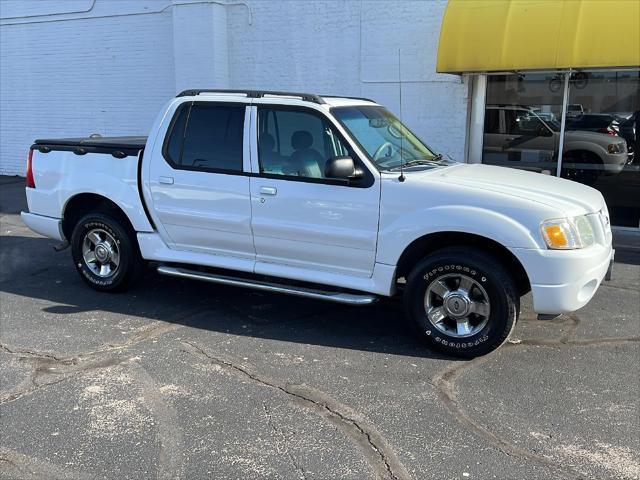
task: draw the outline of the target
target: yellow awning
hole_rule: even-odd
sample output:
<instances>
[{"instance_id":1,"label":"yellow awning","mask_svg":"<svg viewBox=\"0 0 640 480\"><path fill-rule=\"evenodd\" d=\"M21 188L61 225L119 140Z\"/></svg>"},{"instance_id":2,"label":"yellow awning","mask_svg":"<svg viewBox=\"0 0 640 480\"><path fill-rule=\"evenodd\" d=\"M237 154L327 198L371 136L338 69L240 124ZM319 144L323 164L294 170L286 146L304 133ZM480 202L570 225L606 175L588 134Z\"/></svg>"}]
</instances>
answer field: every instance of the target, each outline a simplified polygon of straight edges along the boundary
<instances>
[{"instance_id":1,"label":"yellow awning","mask_svg":"<svg viewBox=\"0 0 640 480\"><path fill-rule=\"evenodd\" d=\"M437 71L443 73L482 72L524 70L545 70L574 68L627 67L640 67L640 0L449 0L441 28L438 54Z\"/></svg>"}]
</instances>

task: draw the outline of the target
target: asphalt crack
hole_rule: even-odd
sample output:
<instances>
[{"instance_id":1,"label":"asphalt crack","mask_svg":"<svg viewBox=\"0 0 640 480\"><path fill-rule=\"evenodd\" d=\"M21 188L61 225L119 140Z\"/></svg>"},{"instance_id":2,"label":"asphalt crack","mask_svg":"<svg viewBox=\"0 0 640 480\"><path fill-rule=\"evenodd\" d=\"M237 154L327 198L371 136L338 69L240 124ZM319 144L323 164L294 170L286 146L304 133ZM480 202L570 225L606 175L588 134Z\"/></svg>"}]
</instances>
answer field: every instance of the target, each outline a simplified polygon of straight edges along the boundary
<instances>
[{"instance_id":1,"label":"asphalt crack","mask_svg":"<svg viewBox=\"0 0 640 480\"><path fill-rule=\"evenodd\" d=\"M11 354L29 356L29 357L46 358L51 359L57 361L62 361L62 358L49 353L43 352L38 351L33 349L21 349L12 347L6 344L0 343L0 351Z\"/></svg>"},{"instance_id":2,"label":"asphalt crack","mask_svg":"<svg viewBox=\"0 0 640 480\"><path fill-rule=\"evenodd\" d=\"M166 402L150 374L141 366L141 365L137 364L131 369L142 391L143 400L157 421L157 438L160 449L158 456L158 479L180 479L185 477L185 468L183 456L183 442L182 429L178 427L177 413L173 407Z\"/></svg>"},{"instance_id":3,"label":"asphalt crack","mask_svg":"<svg viewBox=\"0 0 640 480\"><path fill-rule=\"evenodd\" d=\"M142 327L127 339L118 343L105 344L100 349L61 356L32 349L18 348L5 344L0 343L0 351L18 356L22 360L32 362L32 367L26 378L18 386L7 392L0 392L0 405L11 402L89 370L109 367L126 361L126 359L110 356L114 352L125 350L146 340L165 334L183 327L178 322L208 309L204 306L200 306L181 313L168 321L157 321ZM54 380L48 381L39 381L42 377L56 376ZM92 357L99 360L91 360Z\"/></svg>"},{"instance_id":4,"label":"asphalt crack","mask_svg":"<svg viewBox=\"0 0 640 480\"><path fill-rule=\"evenodd\" d=\"M281 429L277 428L274 423L270 412L265 402L263 402L263 408L267 422L269 426L280 439L286 444L288 440L284 434ZM284 452L286 454L290 461L294 469L298 472L299 478L303 480L307 480L306 473L304 469L297 461L294 455L290 451L286 446ZM278 450L278 453L283 453Z\"/></svg>"},{"instance_id":5,"label":"asphalt crack","mask_svg":"<svg viewBox=\"0 0 640 480\"><path fill-rule=\"evenodd\" d=\"M209 308L205 306L200 306L181 313L167 320L158 320L143 326L136 330L135 332L122 342L106 343L96 350L86 351L70 354L63 356L30 348L19 348L11 346L5 343L0 343L0 350L10 354L20 355L32 357L39 357L51 359L60 362L67 362L71 360L78 361L82 358L108 353L115 350L127 349L137 344L154 337L160 336L183 327L179 322L185 319L208 310Z\"/></svg>"},{"instance_id":6,"label":"asphalt crack","mask_svg":"<svg viewBox=\"0 0 640 480\"><path fill-rule=\"evenodd\" d=\"M549 458L535 454L501 438L489 429L472 418L457 401L455 387L455 383L462 374L475 368L489 360L494 355L486 355L469 361L451 364L434 378L433 382L436 387L439 399L442 404L458 423L472 432L509 457L515 457L534 462L546 468L550 468L568 478L581 478L581 475L570 467L558 464ZM503 347L501 351L514 347Z\"/></svg>"},{"instance_id":7,"label":"asphalt crack","mask_svg":"<svg viewBox=\"0 0 640 480\"><path fill-rule=\"evenodd\" d=\"M600 284L600 287L604 287L605 288L621 290L626 291L630 291L635 293L639 293L640 292L640 288L636 287L630 287L618 285L608 284L604 282Z\"/></svg>"},{"instance_id":8,"label":"asphalt crack","mask_svg":"<svg viewBox=\"0 0 640 480\"><path fill-rule=\"evenodd\" d=\"M556 348L582 346L614 346L640 342L640 336L577 339L576 338L578 328L582 321L578 315L574 314L568 314L549 321L544 322L555 326L569 323L568 331L557 340L519 339L508 342L503 348L508 348L516 346L558 347ZM533 318L527 318L523 321L530 322L540 322Z\"/></svg>"},{"instance_id":9,"label":"asphalt crack","mask_svg":"<svg viewBox=\"0 0 640 480\"><path fill-rule=\"evenodd\" d=\"M363 420L354 418L355 414L349 412L349 408L325 394L303 385L295 385L287 384L259 376L245 367L211 355L195 343L182 340L181 342L186 348L187 352L206 359L245 377L260 385L280 391L290 396L332 420L362 448L366 458L374 469L377 477L389 480L403 480L412 478L398 459L390 446L372 425L365 425Z\"/></svg>"},{"instance_id":10,"label":"asphalt crack","mask_svg":"<svg viewBox=\"0 0 640 480\"><path fill-rule=\"evenodd\" d=\"M122 363L129 359L119 358L108 358L92 361L82 364L78 363L77 358L63 359L52 359L40 357L22 357L33 364L32 368L25 379L17 386L11 390L0 394L0 405L12 402L45 388L62 382L87 371L98 369L102 369ZM52 380L39 381L53 376Z\"/></svg>"},{"instance_id":11,"label":"asphalt crack","mask_svg":"<svg viewBox=\"0 0 640 480\"><path fill-rule=\"evenodd\" d=\"M577 315L573 314L569 314L566 316L569 323L569 327L565 335L560 339L560 343L567 343L576 336L578 328L581 322L581 320Z\"/></svg>"},{"instance_id":12,"label":"asphalt crack","mask_svg":"<svg viewBox=\"0 0 640 480\"><path fill-rule=\"evenodd\" d=\"M38 460L8 449L0 448L0 466L5 474L12 475L6 478L19 478L23 480L35 480L39 479L60 480L91 480L97 478L87 473L75 471L68 468L59 466L43 460Z\"/></svg>"},{"instance_id":13,"label":"asphalt crack","mask_svg":"<svg viewBox=\"0 0 640 480\"><path fill-rule=\"evenodd\" d=\"M529 346L540 347L565 347L614 346L640 342L640 337L635 336L631 337L591 339L574 339L581 320L577 315L568 315L567 317L552 321L556 323L572 322L568 332L558 340L520 340L516 343L507 344L491 354L476 358L467 362L458 362L451 364L434 377L433 384L436 388L440 402L459 423L506 455L515 457L534 462L544 467L551 469L568 478L585 479L584 475L568 465L561 464L548 457L530 452L502 438L485 426L473 419L458 402L456 395L456 382L463 374L476 368L495 356L510 350Z\"/></svg>"},{"instance_id":14,"label":"asphalt crack","mask_svg":"<svg viewBox=\"0 0 640 480\"><path fill-rule=\"evenodd\" d=\"M640 336L639 336L617 338L615 337L609 338L573 340L565 341L541 340L521 340L518 346L557 347L555 348L565 347L581 347L616 346L640 342ZM507 346L504 348L512 348L512 346Z\"/></svg>"}]
</instances>

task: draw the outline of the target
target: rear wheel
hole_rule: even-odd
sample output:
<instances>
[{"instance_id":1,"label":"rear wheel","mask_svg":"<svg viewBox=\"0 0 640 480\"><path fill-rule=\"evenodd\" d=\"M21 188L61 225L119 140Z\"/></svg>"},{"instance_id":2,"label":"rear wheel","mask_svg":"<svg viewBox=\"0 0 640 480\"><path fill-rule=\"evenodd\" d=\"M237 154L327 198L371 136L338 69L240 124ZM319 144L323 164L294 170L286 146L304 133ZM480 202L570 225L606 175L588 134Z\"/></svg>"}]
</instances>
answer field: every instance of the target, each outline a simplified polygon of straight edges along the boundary
<instances>
[{"instance_id":1,"label":"rear wheel","mask_svg":"<svg viewBox=\"0 0 640 480\"><path fill-rule=\"evenodd\" d=\"M74 228L71 240L72 256L77 270L84 281L93 288L100 291L120 291L126 289L138 276L142 268L142 260L132 233L125 223L117 217L102 213L92 213L81 218Z\"/></svg>"},{"instance_id":2,"label":"rear wheel","mask_svg":"<svg viewBox=\"0 0 640 480\"><path fill-rule=\"evenodd\" d=\"M519 299L515 282L498 261L480 250L461 247L455 247L436 252L422 260L409 275L404 296L405 309L408 316L424 339L436 350L449 355L469 358L489 353L505 342L515 326L519 312Z\"/></svg>"}]
</instances>

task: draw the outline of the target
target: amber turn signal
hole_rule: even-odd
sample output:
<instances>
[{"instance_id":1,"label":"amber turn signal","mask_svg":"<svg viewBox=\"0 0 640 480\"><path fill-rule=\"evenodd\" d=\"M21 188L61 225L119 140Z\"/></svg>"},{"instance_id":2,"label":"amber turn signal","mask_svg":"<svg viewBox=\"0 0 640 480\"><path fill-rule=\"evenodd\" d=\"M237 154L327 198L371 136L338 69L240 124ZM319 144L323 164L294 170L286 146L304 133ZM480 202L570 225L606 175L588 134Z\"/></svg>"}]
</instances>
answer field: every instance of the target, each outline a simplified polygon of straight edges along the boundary
<instances>
[{"instance_id":1,"label":"amber turn signal","mask_svg":"<svg viewBox=\"0 0 640 480\"><path fill-rule=\"evenodd\" d=\"M547 244L550 248L559 249L565 249L569 247L569 242L565 233L560 225L555 224L551 225L547 225L543 227L543 231Z\"/></svg>"}]
</instances>

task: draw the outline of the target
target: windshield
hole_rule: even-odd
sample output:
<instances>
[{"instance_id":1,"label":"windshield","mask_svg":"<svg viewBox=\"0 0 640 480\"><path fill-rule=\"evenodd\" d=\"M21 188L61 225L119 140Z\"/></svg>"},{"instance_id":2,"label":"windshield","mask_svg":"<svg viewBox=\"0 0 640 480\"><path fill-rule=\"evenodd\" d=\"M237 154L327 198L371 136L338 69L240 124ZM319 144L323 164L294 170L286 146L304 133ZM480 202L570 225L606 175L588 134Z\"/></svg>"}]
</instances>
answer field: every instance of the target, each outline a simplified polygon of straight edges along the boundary
<instances>
[{"instance_id":1,"label":"windshield","mask_svg":"<svg viewBox=\"0 0 640 480\"><path fill-rule=\"evenodd\" d=\"M399 120L384 108L379 106L350 106L348 107L335 107L331 110L334 115L351 134L368 155L379 170L388 170L398 168L402 164L409 166L413 165L442 166L450 164L441 159L441 155L436 154L403 125Z\"/></svg>"},{"instance_id":2,"label":"windshield","mask_svg":"<svg viewBox=\"0 0 640 480\"><path fill-rule=\"evenodd\" d=\"M556 120L547 120L546 123L554 132L560 132L561 128L561 127L560 123Z\"/></svg>"}]
</instances>

